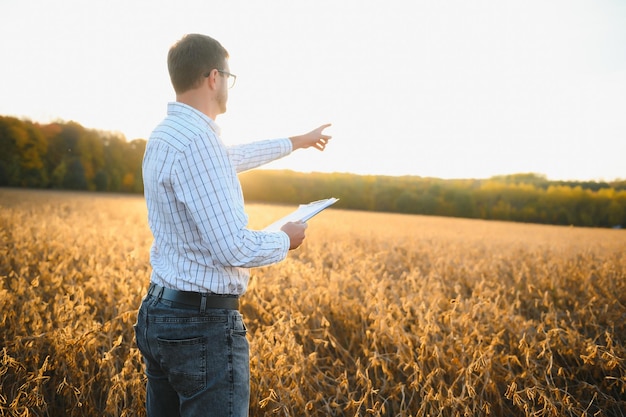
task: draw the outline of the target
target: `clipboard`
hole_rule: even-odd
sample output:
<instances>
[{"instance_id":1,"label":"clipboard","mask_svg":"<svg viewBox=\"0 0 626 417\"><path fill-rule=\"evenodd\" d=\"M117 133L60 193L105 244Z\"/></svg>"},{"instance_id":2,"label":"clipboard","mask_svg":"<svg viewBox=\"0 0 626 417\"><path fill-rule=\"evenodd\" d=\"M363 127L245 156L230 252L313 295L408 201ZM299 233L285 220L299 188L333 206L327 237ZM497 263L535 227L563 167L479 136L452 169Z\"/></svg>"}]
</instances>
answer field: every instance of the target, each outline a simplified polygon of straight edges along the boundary
<instances>
[{"instance_id":1,"label":"clipboard","mask_svg":"<svg viewBox=\"0 0 626 417\"><path fill-rule=\"evenodd\" d=\"M265 231L279 231L283 225L289 222L296 222L300 221L305 222L313 217L328 207L336 203L340 199L334 198L330 198L316 201L306 204L302 204L294 211L271 224L262 230Z\"/></svg>"}]
</instances>

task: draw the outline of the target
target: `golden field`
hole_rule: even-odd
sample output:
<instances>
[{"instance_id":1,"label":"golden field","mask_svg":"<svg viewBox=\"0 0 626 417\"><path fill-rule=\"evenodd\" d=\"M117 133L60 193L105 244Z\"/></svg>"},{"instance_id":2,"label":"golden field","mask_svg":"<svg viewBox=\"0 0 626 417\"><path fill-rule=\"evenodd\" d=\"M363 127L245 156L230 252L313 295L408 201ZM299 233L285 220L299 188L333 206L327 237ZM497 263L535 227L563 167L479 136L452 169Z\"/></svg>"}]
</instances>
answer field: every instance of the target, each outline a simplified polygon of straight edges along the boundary
<instances>
[{"instance_id":1,"label":"golden field","mask_svg":"<svg viewBox=\"0 0 626 417\"><path fill-rule=\"evenodd\" d=\"M280 264L253 270L251 284L242 306L251 346L251 416L626 416L626 231L545 226L458 219L328 210L310 221L305 244ZM137 308L148 284L150 235L143 198L136 196L0 189L0 343L0 416L143 416L144 379L132 329ZM251 228L261 228L291 209L286 207L249 204Z\"/></svg>"}]
</instances>

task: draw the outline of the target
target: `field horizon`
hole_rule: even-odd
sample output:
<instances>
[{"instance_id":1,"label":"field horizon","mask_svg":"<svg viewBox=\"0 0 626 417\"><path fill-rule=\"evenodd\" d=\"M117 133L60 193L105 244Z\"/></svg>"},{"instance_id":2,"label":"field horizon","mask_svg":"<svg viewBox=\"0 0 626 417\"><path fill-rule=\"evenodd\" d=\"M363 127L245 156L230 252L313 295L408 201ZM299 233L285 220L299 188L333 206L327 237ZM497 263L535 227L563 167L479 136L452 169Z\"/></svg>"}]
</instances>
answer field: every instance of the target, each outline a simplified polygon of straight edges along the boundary
<instances>
[{"instance_id":1,"label":"field horizon","mask_svg":"<svg viewBox=\"0 0 626 417\"><path fill-rule=\"evenodd\" d=\"M621 230L515 223L499 221L351 211L330 208L310 221L304 245L279 264L252 270L250 286L241 303L251 347L251 416L622 416L626 415L626 232ZM144 416L145 376L132 331L137 309L148 285L150 235L143 196L132 195L0 188L0 306L4 314L0 322L3 344L0 350L0 416L66 415L71 416ZM282 205L248 204L250 227L259 230L294 208Z\"/></svg>"}]
</instances>

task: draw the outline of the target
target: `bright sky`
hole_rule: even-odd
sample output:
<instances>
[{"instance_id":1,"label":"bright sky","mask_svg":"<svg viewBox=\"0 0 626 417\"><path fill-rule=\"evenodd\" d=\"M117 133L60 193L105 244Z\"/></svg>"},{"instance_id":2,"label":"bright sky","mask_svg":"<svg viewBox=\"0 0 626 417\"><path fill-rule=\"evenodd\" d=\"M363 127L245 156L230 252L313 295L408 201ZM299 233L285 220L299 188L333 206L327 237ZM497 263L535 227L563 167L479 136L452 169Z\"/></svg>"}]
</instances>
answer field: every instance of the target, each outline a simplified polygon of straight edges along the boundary
<instances>
[{"instance_id":1,"label":"bright sky","mask_svg":"<svg viewBox=\"0 0 626 417\"><path fill-rule=\"evenodd\" d=\"M328 131L335 138L324 153L311 150L297 152L269 168L325 172L351 172L359 174L432 176L442 178L485 178L495 175L531 172L546 174L550 179L605 180L626 179L626 0L385 0L277 0L255 1L233 0L89 0L2 0L0 11L0 114L28 118L34 121L73 120L86 127L121 132L129 139L146 138L165 113L167 102L175 99L165 65L168 47L186 33L203 33L215 37L230 51L230 70L238 76L237 84L230 92L228 112L217 119L227 144L303 133L327 121L334 124Z\"/></svg>"}]
</instances>

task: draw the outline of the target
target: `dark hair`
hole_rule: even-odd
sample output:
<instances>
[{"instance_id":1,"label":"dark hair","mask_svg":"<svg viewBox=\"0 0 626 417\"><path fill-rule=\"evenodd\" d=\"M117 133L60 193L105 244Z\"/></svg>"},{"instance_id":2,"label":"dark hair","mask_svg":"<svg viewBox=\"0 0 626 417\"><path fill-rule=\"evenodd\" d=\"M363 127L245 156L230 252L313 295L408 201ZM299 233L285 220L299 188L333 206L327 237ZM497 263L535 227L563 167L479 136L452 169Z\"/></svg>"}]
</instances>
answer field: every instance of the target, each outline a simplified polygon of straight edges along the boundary
<instances>
[{"instance_id":1,"label":"dark hair","mask_svg":"<svg viewBox=\"0 0 626 417\"><path fill-rule=\"evenodd\" d=\"M173 87L176 93L182 93L198 86L207 73L214 69L222 69L229 55L226 49L216 40L208 36L199 34L187 34L173 45L170 49L168 55L168 69Z\"/></svg>"}]
</instances>

